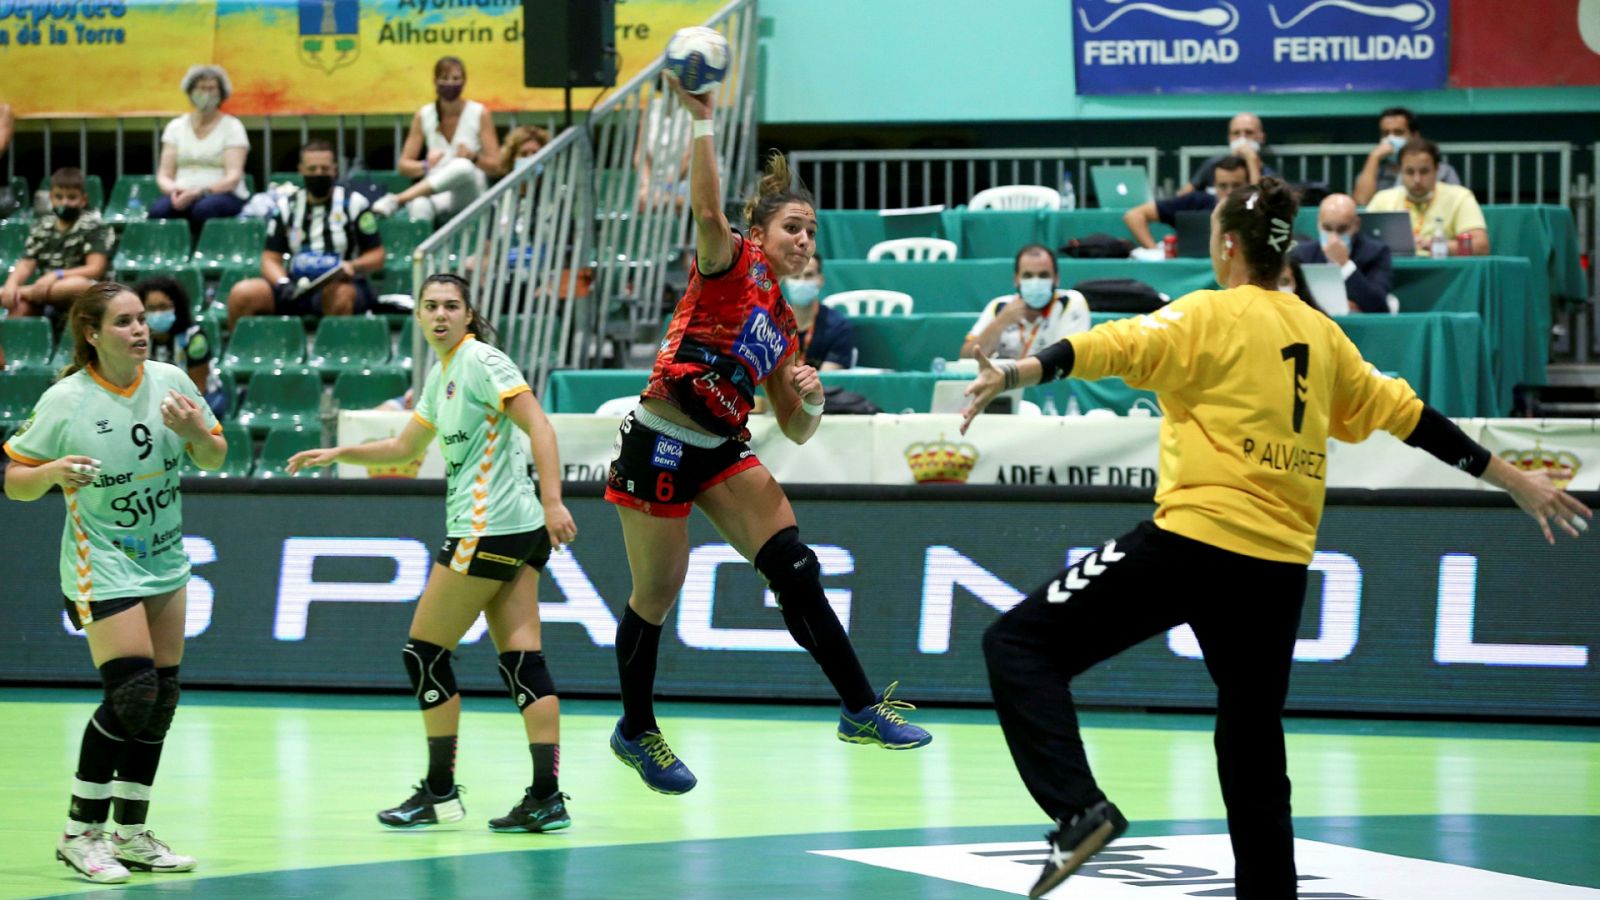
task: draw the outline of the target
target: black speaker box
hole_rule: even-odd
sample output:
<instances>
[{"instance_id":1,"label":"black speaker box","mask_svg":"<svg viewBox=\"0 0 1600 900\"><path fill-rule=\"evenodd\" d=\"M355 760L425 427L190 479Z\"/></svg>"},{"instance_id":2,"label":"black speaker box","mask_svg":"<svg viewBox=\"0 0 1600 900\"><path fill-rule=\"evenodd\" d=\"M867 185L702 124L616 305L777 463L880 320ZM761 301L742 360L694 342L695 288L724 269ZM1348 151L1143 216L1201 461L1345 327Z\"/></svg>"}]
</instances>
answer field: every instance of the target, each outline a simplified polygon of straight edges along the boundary
<instances>
[{"instance_id":1,"label":"black speaker box","mask_svg":"<svg viewBox=\"0 0 1600 900\"><path fill-rule=\"evenodd\" d=\"M615 0L523 0L524 32L525 86L530 87L611 87L616 83Z\"/></svg>"}]
</instances>

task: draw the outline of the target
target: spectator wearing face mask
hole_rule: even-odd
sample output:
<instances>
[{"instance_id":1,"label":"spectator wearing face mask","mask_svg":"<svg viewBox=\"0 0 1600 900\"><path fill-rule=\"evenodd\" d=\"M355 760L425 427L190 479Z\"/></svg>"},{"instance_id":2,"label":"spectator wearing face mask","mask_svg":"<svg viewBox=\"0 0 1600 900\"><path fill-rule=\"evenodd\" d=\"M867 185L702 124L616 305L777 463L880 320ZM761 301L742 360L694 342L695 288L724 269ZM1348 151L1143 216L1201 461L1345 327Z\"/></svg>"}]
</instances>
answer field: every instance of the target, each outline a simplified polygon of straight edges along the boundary
<instances>
[{"instance_id":1,"label":"spectator wearing face mask","mask_svg":"<svg viewBox=\"0 0 1600 900\"><path fill-rule=\"evenodd\" d=\"M279 200L276 213L269 221L261 268L263 278L243 280L233 287L228 298L230 332L240 317L255 315L301 315L341 316L366 312L375 299L366 276L383 268L385 256L377 219L364 195L336 182L337 165L332 145L321 139L308 142L302 149L299 170L306 189Z\"/></svg>"},{"instance_id":2,"label":"spectator wearing face mask","mask_svg":"<svg viewBox=\"0 0 1600 900\"><path fill-rule=\"evenodd\" d=\"M1228 152L1208 158L1196 170L1188 182L1179 189L1178 194L1182 195L1197 191L1208 191L1214 187L1214 170L1222 160L1231 156L1243 159L1246 164L1248 177L1245 184L1257 184L1263 177L1277 175L1276 171L1264 162L1266 139L1262 120L1253 113L1239 113L1230 120L1228 131L1229 148Z\"/></svg>"},{"instance_id":3,"label":"spectator wearing face mask","mask_svg":"<svg viewBox=\"0 0 1600 900\"><path fill-rule=\"evenodd\" d=\"M218 349L200 326L193 322L191 299L181 283L168 276L153 276L139 282L133 289L143 303L150 341L149 356L151 360L172 364L184 370L208 405L219 420L226 417L228 402L220 377L212 364Z\"/></svg>"},{"instance_id":4,"label":"spectator wearing face mask","mask_svg":"<svg viewBox=\"0 0 1600 900\"><path fill-rule=\"evenodd\" d=\"M1392 281L1392 258L1388 245L1360 233L1356 204L1349 195L1333 194L1324 199L1318 209L1318 239L1302 242L1291 251L1290 260L1301 264L1332 263L1340 267L1351 312L1388 313L1387 299Z\"/></svg>"},{"instance_id":5,"label":"spectator wearing face mask","mask_svg":"<svg viewBox=\"0 0 1600 900\"><path fill-rule=\"evenodd\" d=\"M1370 152L1365 164L1353 187L1352 194L1357 205L1368 204L1377 191L1395 187L1400 181L1400 151L1410 140L1421 137L1417 116L1405 107L1391 107L1380 112L1380 139L1378 145ZM1441 160L1438 166L1438 181L1452 185L1461 185L1459 176L1449 163Z\"/></svg>"},{"instance_id":6,"label":"spectator wearing face mask","mask_svg":"<svg viewBox=\"0 0 1600 900\"><path fill-rule=\"evenodd\" d=\"M1462 186L1438 183L1440 152L1438 146L1426 138L1414 138L1401 149L1401 184L1376 193L1367 207L1368 211L1405 211L1410 214L1418 255L1431 255L1431 248L1436 238L1442 238L1452 253L1456 252L1458 236L1469 236L1472 255L1489 255L1490 249L1486 221L1472 190Z\"/></svg>"},{"instance_id":7,"label":"spectator wearing face mask","mask_svg":"<svg viewBox=\"0 0 1600 900\"><path fill-rule=\"evenodd\" d=\"M807 364L822 372L854 367L857 355L853 327L846 314L818 303L824 282L822 257L815 253L798 276L781 280L781 289L793 312L797 323L798 346Z\"/></svg>"},{"instance_id":8,"label":"spectator wearing face mask","mask_svg":"<svg viewBox=\"0 0 1600 900\"><path fill-rule=\"evenodd\" d=\"M80 294L105 274L115 241L114 230L93 210L88 208L84 173L77 168L66 167L57 170L51 177L50 197L52 212L36 221L27 238L23 254L0 290L0 306L16 317L42 314L47 306L66 307ZM35 273L40 273L37 281L27 284Z\"/></svg>"},{"instance_id":9,"label":"spectator wearing face mask","mask_svg":"<svg viewBox=\"0 0 1600 900\"><path fill-rule=\"evenodd\" d=\"M1125 211L1123 219L1130 233L1141 246L1148 249L1157 247L1150 226L1157 221L1172 227L1176 226L1176 213L1186 211L1210 212L1233 191L1249 184L1249 166L1240 156L1227 156L1218 160L1212 168L1212 191L1196 191L1161 200L1151 200Z\"/></svg>"},{"instance_id":10,"label":"spectator wearing face mask","mask_svg":"<svg viewBox=\"0 0 1600 900\"><path fill-rule=\"evenodd\" d=\"M397 167L405 175L426 181L431 191L404 201L411 218L426 221L453 216L486 191L489 177L504 174L498 170L500 150L491 115L481 103L461 98L467 78L463 60L447 55L434 64L433 77L436 100L420 108L413 118ZM374 203L374 211L381 215L391 215L401 204L399 195L387 195Z\"/></svg>"},{"instance_id":11,"label":"spectator wearing face mask","mask_svg":"<svg viewBox=\"0 0 1600 900\"><path fill-rule=\"evenodd\" d=\"M189 221L192 234L198 236L206 219L237 217L249 196L242 178L250 144L243 125L236 117L220 112L220 107L232 94L231 83L224 69L213 65L191 65L180 85L194 108L194 112L173 118L163 131L161 153L156 178L163 196L150 205L149 213L152 218L183 218Z\"/></svg>"},{"instance_id":12,"label":"spectator wearing face mask","mask_svg":"<svg viewBox=\"0 0 1600 900\"><path fill-rule=\"evenodd\" d=\"M1075 333L1087 331L1091 324L1087 301L1080 292L1060 289L1056 256L1043 244L1028 244L1017 253L1014 266L1014 281L1018 293L997 297L987 305L964 342L960 352L961 358L973 358L980 349L989 358L1022 359Z\"/></svg>"}]
</instances>

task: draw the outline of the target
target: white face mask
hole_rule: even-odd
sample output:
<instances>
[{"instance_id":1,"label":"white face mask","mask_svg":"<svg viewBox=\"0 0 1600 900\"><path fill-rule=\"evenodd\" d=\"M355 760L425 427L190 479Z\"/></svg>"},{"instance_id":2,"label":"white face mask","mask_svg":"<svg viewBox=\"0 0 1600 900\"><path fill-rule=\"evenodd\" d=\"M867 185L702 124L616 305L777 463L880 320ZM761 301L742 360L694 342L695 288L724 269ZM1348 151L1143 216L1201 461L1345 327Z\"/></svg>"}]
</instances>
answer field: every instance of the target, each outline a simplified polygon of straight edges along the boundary
<instances>
[{"instance_id":1,"label":"white face mask","mask_svg":"<svg viewBox=\"0 0 1600 900\"><path fill-rule=\"evenodd\" d=\"M1340 240L1348 245L1350 241L1349 236L1340 234L1333 232L1319 229L1319 239L1320 245L1324 248L1328 247L1335 239Z\"/></svg>"},{"instance_id":2,"label":"white face mask","mask_svg":"<svg viewBox=\"0 0 1600 900\"><path fill-rule=\"evenodd\" d=\"M791 305L795 307L808 307L817 302L820 294L820 283L814 280L794 278L786 278L781 280L782 293Z\"/></svg>"},{"instance_id":3,"label":"white face mask","mask_svg":"<svg viewBox=\"0 0 1600 900\"><path fill-rule=\"evenodd\" d=\"M192 90L189 95L191 102L198 110L207 111L217 108L220 104L220 94L198 90Z\"/></svg>"},{"instance_id":4,"label":"white face mask","mask_svg":"<svg viewBox=\"0 0 1600 900\"><path fill-rule=\"evenodd\" d=\"M1408 139L1397 135L1388 135L1383 139L1389 144L1392 149L1391 156L1393 158L1398 159L1401 148L1406 144Z\"/></svg>"},{"instance_id":5,"label":"white face mask","mask_svg":"<svg viewBox=\"0 0 1600 900\"><path fill-rule=\"evenodd\" d=\"M1246 148L1255 153L1259 153L1262 144L1252 139L1244 138L1239 138L1234 140L1230 144L1230 149L1236 153Z\"/></svg>"},{"instance_id":6,"label":"white face mask","mask_svg":"<svg viewBox=\"0 0 1600 900\"><path fill-rule=\"evenodd\" d=\"M1054 298L1054 285L1051 279L1045 278L1026 278L1019 279L1019 293L1024 301L1030 308L1038 310L1047 307Z\"/></svg>"}]
</instances>

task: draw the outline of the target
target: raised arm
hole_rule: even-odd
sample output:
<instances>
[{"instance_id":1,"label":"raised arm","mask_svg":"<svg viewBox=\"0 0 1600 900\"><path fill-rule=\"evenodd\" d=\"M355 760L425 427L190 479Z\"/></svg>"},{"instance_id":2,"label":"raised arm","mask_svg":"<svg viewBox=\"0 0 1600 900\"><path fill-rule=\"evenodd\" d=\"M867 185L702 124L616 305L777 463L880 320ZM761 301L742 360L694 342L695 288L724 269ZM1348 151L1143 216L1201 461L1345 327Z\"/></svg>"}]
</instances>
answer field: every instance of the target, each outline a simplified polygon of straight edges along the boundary
<instances>
[{"instance_id":1,"label":"raised arm","mask_svg":"<svg viewBox=\"0 0 1600 900\"><path fill-rule=\"evenodd\" d=\"M733 233L724 213L714 134L712 129L715 107L711 94L697 95L685 91L675 77L668 73L666 79L694 120L691 147L690 180L690 196L692 212L696 225L696 247L699 272L714 274L725 271L733 260L735 246Z\"/></svg>"}]
</instances>

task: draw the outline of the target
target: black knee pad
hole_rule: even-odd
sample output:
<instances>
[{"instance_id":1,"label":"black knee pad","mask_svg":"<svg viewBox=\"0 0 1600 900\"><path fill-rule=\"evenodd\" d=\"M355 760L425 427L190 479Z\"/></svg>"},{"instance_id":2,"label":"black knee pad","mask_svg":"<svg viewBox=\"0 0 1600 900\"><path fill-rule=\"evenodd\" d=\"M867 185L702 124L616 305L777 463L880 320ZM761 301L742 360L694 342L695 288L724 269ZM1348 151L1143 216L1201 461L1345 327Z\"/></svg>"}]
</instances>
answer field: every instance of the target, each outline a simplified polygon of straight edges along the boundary
<instances>
[{"instance_id":1,"label":"black knee pad","mask_svg":"<svg viewBox=\"0 0 1600 900\"><path fill-rule=\"evenodd\" d=\"M786 608L797 602L807 606L824 601L820 580L821 573L819 561L813 551L799 539L799 530L795 525L780 531L766 542L756 555L755 566L766 579L779 600L780 606Z\"/></svg>"},{"instance_id":2,"label":"black knee pad","mask_svg":"<svg viewBox=\"0 0 1600 900\"><path fill-rule=\"evenodd\" d=\"M110 660L100 667L104 690L105 705L110 708L125 735L137 735L145 730L157 709L159 694L159 679L152 659L144 657L124 657Z\"/></svg>"},{"instance_id":3,"label":"black knee pad","mask_svg":"<svg viewBox=\"0 0 1600 900\"><path fill-rule=\"evenodd\" d=\"M443 647L424 641L412 639L403 648L403 657L414 693L421 709L426 710L443 704L459 693L451 664L451 652Z\"/></svg>"},{"instance_id":4,"label":"black knee pad","mask_svg":"<svg viewBox=\"0 0 1600 900\"><path fill-rule=\"evenodd\" d=\"M499 654L499 672L519 710L524 709L539 699L555 695L555 687L542 653L538 651L513 651Z\"/></svg>"},{"instance_id":5,"label":"black knee pad","mask_svg":"<svg viewBox=\"0 0 1600 900\"><path fill-rule=\"evenodd\" d=\"M157 668L158 682L158 693L156 705L145 731L136 737L147 742L156 743L163 741L171 726L180 697L177 666Z\"/></svg>"}]
</instances>

